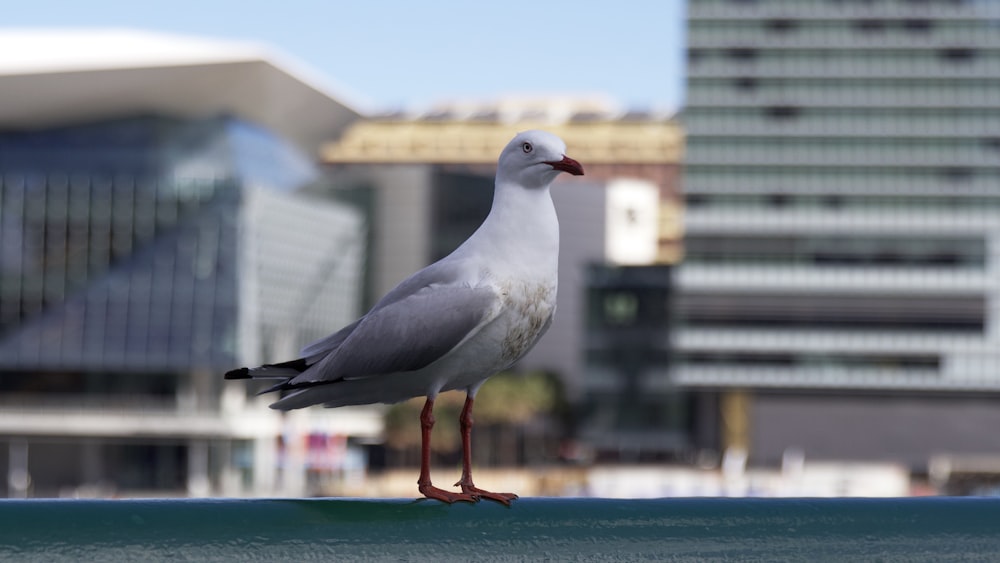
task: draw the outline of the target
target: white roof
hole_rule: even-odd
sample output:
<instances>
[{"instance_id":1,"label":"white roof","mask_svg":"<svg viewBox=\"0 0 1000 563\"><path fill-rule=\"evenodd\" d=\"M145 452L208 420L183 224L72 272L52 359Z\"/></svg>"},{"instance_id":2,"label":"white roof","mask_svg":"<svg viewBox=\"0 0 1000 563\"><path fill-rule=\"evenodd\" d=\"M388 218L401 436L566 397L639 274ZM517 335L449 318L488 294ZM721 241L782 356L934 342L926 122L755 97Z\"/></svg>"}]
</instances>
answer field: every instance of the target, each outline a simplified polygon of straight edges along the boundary
<instances>
[{"instance_id":1,"label":"white roof","mask_svg":"<svg viewBox=\"0 0 1000 563\"><path fill-rule=\"evenodd\" d=\"M323 142L336 138L344 127L360 115L342 94L305 66L263 45L252 42L208 39L123 29L0 29L0 128L31 128L154 112L182 116L207 116L228 113L259 123L314 153Z\"/></svg>"}]
</instances>

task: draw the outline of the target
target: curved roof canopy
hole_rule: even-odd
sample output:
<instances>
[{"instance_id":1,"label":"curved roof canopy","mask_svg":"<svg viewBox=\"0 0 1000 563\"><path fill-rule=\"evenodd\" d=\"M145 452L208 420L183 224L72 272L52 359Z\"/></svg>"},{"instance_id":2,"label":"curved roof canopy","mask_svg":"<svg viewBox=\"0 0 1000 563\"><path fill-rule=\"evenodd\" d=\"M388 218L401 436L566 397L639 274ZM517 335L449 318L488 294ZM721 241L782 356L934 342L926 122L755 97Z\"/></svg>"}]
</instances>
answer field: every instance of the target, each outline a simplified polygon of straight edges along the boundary
<instances>
[{"instance_id":1,"label":"curved roof canopy","mask_svg":"<svg viewBox=\"0 0 1000 563\"><path fill-rule=\"evenodd\" d=\"M28 129L147 113L194 117L230 114L258 123L315 154L322 143L338 136L347 125L359 117L359 112L321 78L295 61L256 43L205 39L141 31L114 29L80 30L69 29L17 30L0 30L0 128Z\"/></svg>"}]
</instances>

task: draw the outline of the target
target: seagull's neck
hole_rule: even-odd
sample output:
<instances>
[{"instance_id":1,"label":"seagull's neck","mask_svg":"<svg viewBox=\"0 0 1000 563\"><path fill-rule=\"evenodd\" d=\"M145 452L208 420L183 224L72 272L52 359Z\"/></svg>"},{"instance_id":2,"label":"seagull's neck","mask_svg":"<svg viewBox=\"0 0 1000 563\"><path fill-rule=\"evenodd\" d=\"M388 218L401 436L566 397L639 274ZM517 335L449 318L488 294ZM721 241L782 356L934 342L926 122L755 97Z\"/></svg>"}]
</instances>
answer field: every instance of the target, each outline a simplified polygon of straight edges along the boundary
<instances>
[{"instance_id":1,"label":"seagull's neck","mask_svg":"<svg viewBox=\"0 0 1000 563\"><path fill-rule=\"evenodd\" d=\"M491 255L502 256L508 267L543 276L555 275L558 260L559 232L558 222L548 186L531 189L498 181L495 189L493 205L488 216L480 228L470 240L492 248Z\"/></svg>"}]
</instances>

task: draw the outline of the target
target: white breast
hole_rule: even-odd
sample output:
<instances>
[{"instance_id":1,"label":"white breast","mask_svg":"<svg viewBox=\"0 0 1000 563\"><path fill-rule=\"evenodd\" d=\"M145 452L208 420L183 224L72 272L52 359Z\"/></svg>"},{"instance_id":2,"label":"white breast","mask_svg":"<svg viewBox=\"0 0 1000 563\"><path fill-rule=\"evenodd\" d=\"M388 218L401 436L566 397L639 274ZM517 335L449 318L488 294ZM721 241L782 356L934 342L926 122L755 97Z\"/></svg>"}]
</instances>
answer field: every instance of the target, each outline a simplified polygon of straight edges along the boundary
<instances>
[{"instance_id":1,"label":"white breast","mask_svg":"<svg viewBox=\"0 0 1000 563\"><path fill-rule=\"evenodd\" d=\"M545 331L554 312L556 300L556 285L551 283L527 282L515 282L501 285L503 312L499 320L504 330L502 344L502 360L506 367L514 363L529 351Z\"/></svg>"}]
</instances>

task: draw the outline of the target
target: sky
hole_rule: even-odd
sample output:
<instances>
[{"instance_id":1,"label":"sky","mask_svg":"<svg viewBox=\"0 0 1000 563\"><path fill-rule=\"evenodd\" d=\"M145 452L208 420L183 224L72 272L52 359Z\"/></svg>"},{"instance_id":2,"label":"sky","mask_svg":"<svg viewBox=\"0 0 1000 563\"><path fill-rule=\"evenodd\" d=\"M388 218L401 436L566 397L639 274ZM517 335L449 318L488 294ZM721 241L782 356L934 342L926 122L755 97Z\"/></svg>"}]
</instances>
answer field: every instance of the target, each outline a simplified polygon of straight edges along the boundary
<instances>
[{"instance_id":1,"label":"sky","mask_svg":"<svg viewBox=\"0 0 1000 563\"><path fill-rule=\"evenodd\" d=\"M264 2L224 0L89 0L69 3L63 0L0 1L0 28L123 27L223 39L249 40L263 43L319 72L325 81L370 112L426 108L435 103L459 99L487 100L506 95L569 95L604 96L624 109L672 111L682 105L685 0L641 0L593 1L581 0L480 2L452 0L397 1L275 0Z\"/></svg>"}]
</instances>

